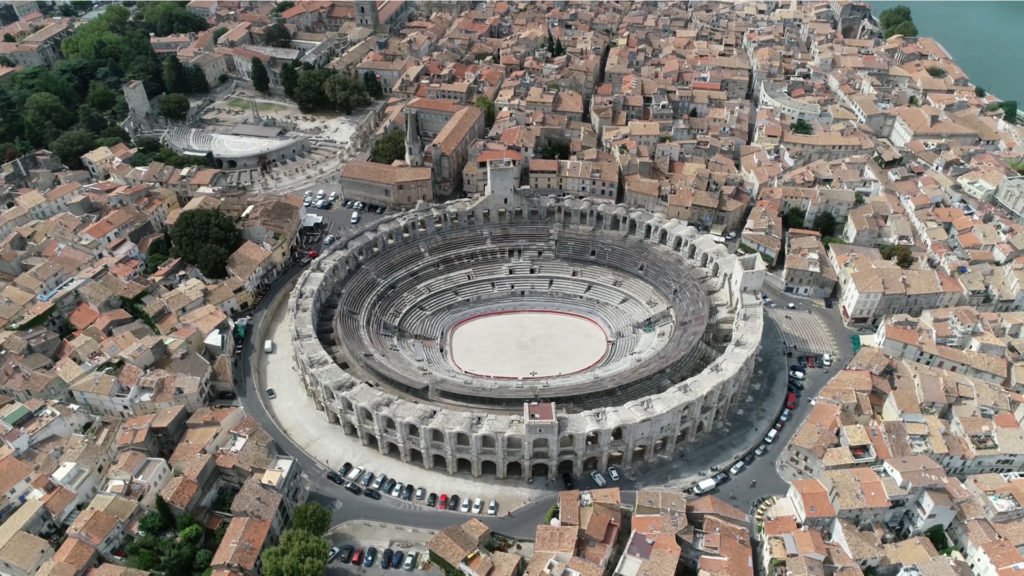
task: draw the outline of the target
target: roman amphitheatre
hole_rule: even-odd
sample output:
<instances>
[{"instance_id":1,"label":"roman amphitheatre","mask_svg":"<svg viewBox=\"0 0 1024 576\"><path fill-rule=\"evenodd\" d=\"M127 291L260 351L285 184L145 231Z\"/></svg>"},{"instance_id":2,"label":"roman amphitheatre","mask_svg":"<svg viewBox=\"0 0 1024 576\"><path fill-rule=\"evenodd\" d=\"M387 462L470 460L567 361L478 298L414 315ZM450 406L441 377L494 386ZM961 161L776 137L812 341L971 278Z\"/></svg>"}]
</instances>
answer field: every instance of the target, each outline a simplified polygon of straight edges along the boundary
<instances>
[{"instance_id":1,"label":"roman amphitheatre","mask_svg":"<svg viewBox=\"0 0 1024 576\"><path fill-rule=\"evenodd\" d=\"M758 256L736 256L710 237L677 220L625 206L554 197L530 197L509 193L424 206L384 218L340 240L301 276L288 301L295 361L306 390L326 419L371 448L416 465L456 473L503 478L547 478L615 465L626 468L674 454L677 446L707 437L747 393L762 329L762 311L757 298L765 268Z\"/></svg>"}]
</instances>

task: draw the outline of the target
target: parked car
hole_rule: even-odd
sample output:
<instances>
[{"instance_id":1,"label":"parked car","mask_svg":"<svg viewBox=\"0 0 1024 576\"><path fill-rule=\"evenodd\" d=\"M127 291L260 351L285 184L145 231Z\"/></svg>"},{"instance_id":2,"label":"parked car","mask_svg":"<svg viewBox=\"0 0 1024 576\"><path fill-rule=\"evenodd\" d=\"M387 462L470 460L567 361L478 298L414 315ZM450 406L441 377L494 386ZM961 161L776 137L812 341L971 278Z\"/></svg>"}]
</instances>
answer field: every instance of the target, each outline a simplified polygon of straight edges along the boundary
<instances>
[{"instance_id":1,"label":"parked car","mask_svg":"<svg viewBox=\"0 0 1024 576\"><path fill-rule=\"evenodd\" d=\"M329 550L327 562L329 563L333 561L337 557L340 555L341 549L336 546L332 546L330 550Z\"/></svg>"},{"instance_id":2,"label":"parked car","mask_svg":"<svg viewBox=\"0 0 1024 576\"><path fill-rule=\"evenodd\" d=\"M421 487L416 490L415 495L415 499L418 500L422 500L426 497L426 493L425 488Z\"/></svg>"},{"instance_id":3,"label":"parked car","mask_svg":"<svg viewBox=\"0 0 1024 576\"><path fill-rule=\"evenodd\" d=\"M599 487L604 487L607 482L601 474L597 471L591 471L591 477L595 483Z\"/></svg>"},{"instance_id":4,"label":"parked car","mask_svg":"<svg viewBox=\"0 0 1024 576\"><path fill-rule=\"evenodd\" d=\"M343 477L338 473L334 471L329 471L324 475L327 479L336 484L341 485L344 483Z\"/></svg>"},{"instance_id":5,"label":"parked car","mask_svg":"<svg viewBox=\"0 0 1024 576\"><path fill-rule=\"evenodd\" d=\"M361 483L364 487L370 487L373 482L375 475L371 471L367 471L362 478Z\"/></svg>"},{"instance_id":6,"label":"parked car","mask_svg":"<svg viewBox=\"0 0 1024 576\"><path fill-rule=\"evenodd\" d=\"M367 549L365 557L363 564L364 567L371 567L376 559L377 553L377 549L371 546Z\"/></svg>"},{"instance_id":7,"label":"parked car","mask_svg":"<svg viewBox=\"0 0 1024 576\"><path fill-rule=\"evenodd\" d=\"M335 235L328 234L324 239L324 243L325 245L329 245L333 243L335 239Z\"/></svg>"},{"instance_id":8,"label":"parked car","mask_svg":"<svg viewBox=\"0 0 1024 576\"><path fill-rule=\"evenodd\" d=\"M824 354L822 358L822 364L826 367L831 366L832 362L832 358L830 354Z\"/></svg>"},{"instance_id":9,"label":"parked car","mask_svg":"<svg viewBox=\"0 0 1024 576\"><path fill-rule=\"evenodd\" d=\"M385 474L381 474L372 482L371 488L376 490L380 490L384 484L388 480L388 476Z\"/></svg>"},{"instance_id":10,"label":"parked car","mask_svg":"<svg viewBox=\"0 0 1024 576\"><path fill-rule=\"evenodd\" d=\"M471 510L473 514L480 514L482 511L483 503L481 498L477 497L473 501Z\"/></svg>"},{"instance_id":11,"label":"parked car","mask_svg":"<svg viewBox=\"0 0 1024 576\"><path fill-rule=\"evenodd\" d=\"M407 571L411 571L416 567L417 553L415 552L411 552L406 555L402 568Z\"/></svg>"},{"instance_id":12,"label":"parked car","mask_svg":"<svg viewBox=\"0 0 1024 576\"><path fill-rule=\"evenodd\" d=\"M775 429L769 430L769 431L764 439L765 444L770 444L774 441L778 434L778 431Z\"/></svg>"},{"instance_id":13,"label":"parked car","mask_svg":"<svg viewBox=\"0 0 1024 576\"><path fill-rule=\"evenodd\" d=\"M311 199L308 197L306 197L303 202L303 206L306 207L310 207L312 204Z\"/></svg>"},{"instance_id":14,"label":"parked car","mask_svg":"<svg viewBox=\"0 0 1024 576\"><path fill-rule=\"evenodd\" d=\"M364 495L372 499L376 500L380 500L382 496L380 491L371 488L364 491Z\"/></svg>"},{"instance_id":15,"label":"parked car","mask_svg":"<svg viewBox=\"0 0 1024 576\"><path fill-rule=\"evenodd\" d=\"M734 476L740 473L744 469L746 465L743 461L739 461L733 464L729 471L729 475Z\"/></svg>"},{"instance_id":16,"label":"parked car","mask_svg":"<svg viewBox=\"0 0 1024 576\"><path fill-rule=\"evenodd\" d=\"M791 410L796 408L797 403L798 399L797 395L793 392L787 392L787 398L785 406L787 410Z\"/></svg>"},{"instance_id":17,"label":"parked car","mask_svg":"<svg viewBox=\"0 0 1024 576\"><path fill-rule=\"evenodd\" d=\"M784 422L788 421L788 420L791 415L791 409L787 408L782 412L780 416L780 420Z\"/></svg>"},{"instance_id":18,"label":"parked car","mask_svg":"<svg viewBox=\"0 0 1024 576\"><path fill-rule=\"evenodd\" d=\"M412 484L406 484L400 496L403 499L408 501L412 498L415 488Z\"/></svg>"},{"instance_id":19,"label":"parked car","mask_svg":"<svg viewBox=\"0 0 1024 576\"><path fill-rule=\"evenodd\" d=\"M488 515L492 516L496 516L497 512L497 503L495 499L490 499L488 506Z\"/></svg>"},{"instance_id":20,"label":"parked car","mask_svg":"<svg viewBox=\"0 0 1024 576\"><path fill-rule=\"evenodd\" d=\"M346 563L350 562L354 551L354 547L350 545L345 545L341 547L339 556L337 558L339 562Z\"/></svg>"},{"instance_id":21,"label":"parked car","mask_svg":"<svg viewBox=\"0 0 1024 576\"><path fill-rule=\"evenodd\" d=\"M385 213L386 209L385 207L381 206L382 207L378 207L376 211L377 214L381 215Z\"/></svg>"},{"instance_id":22,"label":"parked car","mask_svg":"<svg viewBox=\"0 0 1024 576\"><path fill-rule=\"evenodd\" d=\"M801 381L805 379L805 373L801 371L797 370L790 370L789 376L793 379Z\"/></svg>"},{"instance_id":23,"label":"parked car","mask_svg":"<svg viewBox=\"0 0 1024 576\"><path fill-rule=\"evenodd\" d=\"M752 452L753 453L748 453L742 460L745 465L749 466L754 462L755 458L755 454Z\"/></svg>"},{"instance_id":24,"label":"parked car","mask_svg":"<svg viewBox=\"0 0 1024 576\"><path fill-rule=\"evenodd\" d=\"M267 388L266 390L266 394L269 399L275 399L276 397L276 393L274 389L272 388Z\"/></svg>"},{"instance_id":25,"label":"parked car","mask_svg":"<svg viewBox=\"0 0 1024 576\"><path fill-rule=\"evenodd\" d=\"M437 503L438 497L435 493L430 493L427 497L426 501L426 505L430 507L435 507Z\"/></svg>"},{"instance_id":26,"label":"parked car","mask_svg":"<svg viewBox=\"0 0 1024 576\"><path fill-rule=\"evenodd\" d=\"M362 476L365 471L364 467L360 467L352 468L350 466L349 472L345 474L346 479L354 481L362 477Z\"/></svg>"},{"instance_id":27,"label":"parked car","mask_svg":"<svg viewBox=\"0 0 1024 576\"><path fill-rule=\"evenodd\" d=\"M349 462L345 462L341 467L339 470L339 472L343 477L347 475L352 469L353 465Z\"/></svg>"},{"instance_id":28,"label":"parked car","mask_svg":"<svg viewBox=\"0 0 1024 576\"><path fill-rule=\"evenodd\" d=\"M458 495L452 494L449 500L447 510L454 511L459 509L459 505L460 499Z\"/></svg>"},{"instance_id":29,"label":"parked car","mask_svg":"<svg viewBox=\"0 0 1024 576\"><path fill-rule=\"evenodd\" d=\"M361 495L363 491L361 487L356 484L352 482L347 482L344 486L345 489L352 493L356 495Z\"/></svg>"},{"instance_id":30,"label":"parked car","mask_svg":"<svg viewBox=\"0 0 1024 576\"><path fill-rule=\"evenodd\" d=\"M352 200L346 200L343 205L345 209L350 209L353 207L354 203Z\"/></svg>"},{"instance_id":31,"label":"parked car","mask_svg":"<svg viewBox=\"0 0 1024 576\"><path fill-rule=\"evenodd\" d=\"M439 498L438 505L439 509L447 509L448 503L448 498L447 494L442 493Z\"/></svg>"},{"instance_id":32,"label":"parked car","mask_svg":"<svg viewBox=\"0 0 1024 576\"><path fill-rule=\"evenodd\" d=\"M320 189L317 193L316 196L318 199L322 199L324 196L325 195L324 190Z\"/></svg>"},{"instance_id":33,"label":"parked car","mask_svg":"<svg viewBox=\"0 0 1024 576\"><path fill-rule=\"evenodd\" d=\"M607 472L611 480L611 481L615 482L619 481L621 477L618 469L614 466L609 466Z\"/></svg>"},{"instance_id":34,"label":"parked car","mask_svg":"<svg viewBox=\"0 0 1024 576\"><path fill-rule=\"evenodd\" d=\"M329 199L332 201L336 199L337 197L337 193L336 191L332 191L329 195Z\"/></svg>"},{"instance_id":35,"label":"parked car","mask_svg":"<svg viewBox=\"0 0 1024 576\"><path fill-rule=\"evenodd\" d=\"M802 391L805 387L805 385L801 381L794 379L790 379L789 382L789 386L798 390Z\"/></svg>"},{"instance_id":36,"label":"parked car","mask_svg":"<svg viewBox=\"0 0 1024 576\"><path fill-rule=\"evenodd\" d=\"M729 231L725 236L726 241L730 241L736 238L736 233L732 231Z\"/></svg>"},{"instance_id":37,"label":"parked car","mask_svg":"<svg viewBox=\"0 0 1024 576\"><path fill-rule=\"evenodd\" d=\"M391 490L390 494L392 497L399 498L401 495L405 485L401 482L397 482L393 489Z\"/></svg>"},{"instance_id":38,"label":"parked car","mask_svg":"<svg viewBox=\"0 0 1024 576\"><path fill-rule=\"evenodd\" d=\"M783 429L784 425L785 422L781 420L778 420L773 427L774 430L780 431Z\"/></svg>"},{"instance_id":39,"label":"parked car","mask_svg":"<svg viewBox=\"0 0 1024 576\"><path fill-rule=\"evenodd\" d=\"M468 498L464 498L458 510L462 513L469 513L471 507L472 501Z\"/></svg>"},{"instance_id":40,"label":"parked car","mask_svg":"<svg viewBox=\"0 0 1024 576\"><path fill-rule=\"evenodd\" d=\"M381 554L380 567L386 569L390 567L393 554L393 550L387 547Z\"/></svg>"},{"instance_id":41,"label":"parked car","mask_svg":"<svg viewBox=\"0 0 1024 576\"><path fill-rule=\"evenodd\" d=\"M768 449L768 445L764 443L763 443L758 446L754 453L756 456L760 456L764 455L767 451Z\"/></svg>"},{"instance_id":42,"label":"parked car","mask_svg":"<svg viewBox=\"0 0 1024 576\"><path fill-rule=\"evenodd\" d=\"M355 224L359 223L360 220L360 216L358 211L353 211L351 214L350 218L350 222L351 224Z\"/></svg>"},{"instance_id":43,"label":"parked car","mask_svg":"<svg viewBox=\"0 0 1024 576\"><path fill-rule=\"evenodd\" d=\"M564 486L566 490L571 490L574 488L574 484L571 475L567 473L563 473L562 478Z\"/></svg>"},{"instance_id":44,"label":"parked car","mask_svg":"<svg viewBox=\"0 0 1024 576\"><path fill-rule=\"evenodd\" d=\"M355 549L352 554L351 563L354 565L359 565L363 563L364 558L364 554L362 549Z\"/></svg>"},{"instance_id":45,"label":"parked car","mask_svg":"<svg viewBox=\"0 0 1024 576\"><path fill-rule=\"evenodd\" d=\"M731 478L727 473L723 472L718 472L713 478L717 485L721 485L726 482Z\"/></svg>"},{"instance_id":46,"label":"parked car","mask_svg":"<svg viewBox=\"0 0 1024 576\"><path fill-rule=\"evenodd\" d=\"M795 309L796 309L796 304L791 302L786 304L787 308L792 310Z\"/></svg>"},{"instance_id":47,"label":"parked car","mask_svg":"<svg viewBox=\"0 0 1024 576\"><path fill-rule=\"evenodd\" d=\"M403 559L404 559L404 555L402 551L397 550L392 554L391 567L397 569L401 567Z\"/></svg>"},{"instance_id":48,"label":"parked car","mask_svg":"<svg viewBox=\"0 0 1024 576\"><path fill-rule=\"evenodd\" d=\"M396 479L390 478L387 482L382 485L381 491L386 494L390 494L393 489L397 483Z\"/></svg>"}]
</instances>

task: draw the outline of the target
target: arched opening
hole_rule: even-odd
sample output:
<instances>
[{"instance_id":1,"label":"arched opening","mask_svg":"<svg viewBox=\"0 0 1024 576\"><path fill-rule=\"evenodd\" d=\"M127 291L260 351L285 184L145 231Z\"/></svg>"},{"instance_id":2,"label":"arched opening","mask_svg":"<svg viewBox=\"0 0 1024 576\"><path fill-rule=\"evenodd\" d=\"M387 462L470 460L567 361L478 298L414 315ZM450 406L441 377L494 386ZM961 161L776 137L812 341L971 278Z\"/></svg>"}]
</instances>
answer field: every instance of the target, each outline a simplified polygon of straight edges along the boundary
<instances>
[{"instance_id":1,"label":"arched opening","mask_svg":"<svg viewBox=\"0 0 1024 576\"><path fill-rule=\"evenodd\" d=\"M599 442L599 433L596 431L592 431L587 433L585 443L587 447L596 446Z\"/></svg>"},{"instance_id":2,"label":"arched opening","mask_svg":"<svg viewBox=\"0 0 1024 576\"><path fill-rule=\"evenodd\" d=\"M439 442L444 443L445 439L443 431L436 429L431 429L431 442Z\"/></svg>"},{"instance_id":3,"label":"arched opening","mask_svg":"<svg viewBox=\"0 0 1024 576\"><path fill-rule=\"evenodd\" d=\"M411 438L419 438L419 427L414 424L410 424L407 428L407 436Z\"/></svg>"},{"instance_id":4,"label":"arched opening","mask_svg":"<svg viewBox=\"0 0 1024 576\"><path fill-rule=\"evenodd\" d=\"M620 220L617 216L612 216L611 219L611 225L610 230L613 231L619 231L620 229Z\"/></svg>"},{"instance_id":5,"label":"arched opening","mask_svg":"<svg viewBox=\"0 0 1024 576\"><path fill-rule=\"evenodd\" d=\"M696 245L694 244L689 244L687 248L687 258L692 259L695 257L696 249Z\"/></svg>"},{"instance_id":6,"label":"arched opening","mask_svg":"<svg viewBox=\"0 0 1024 576\"><path fill-rule=\"evenodd\" d=\"M472 465L471 461L465 458L458 458L456 462L456 472L470 474L472 473Z\"/></svg>"},{"instance_id":7,"label":"arched opening","mask_svg":"<svg viewBox=\"0 0 1024 576\"><path fill-rule=\"evenodd\" d=\"M627 233L631 236L636 234L637 230L637 221L634 219L630 219L628 224L628 228Z\"/></svg>"},{"instance_id":8,"label":"arched opening","mask_svg":"<svg viewBox=\"0 0 1024 576\"><path fill-rule=\"evenodd\" d=\"M623 459L623 452L619 451L614 451L609 453L608 460L608 465L622 465Z\"/></svg>"},{"instance_id":9,"label":"arched opening","mask_svg":"<svg viewBox=\"0 0 1024 576\"><path fill-rule=\"evenodd\" d=\"M705 425L703 420L700 420L697 425L696 432L694 432L698 435L701 435L705 430Z\"/></svg>"},{"instance_id":10,"label":"arched opening","mask_svg":"<svg viewBox=\"0 0 1024 576\"><path fill-rule=\"evenodd\" d=\"M591 457L583 460L583 468L586 472L586 470L596 470L600 460L596 457Z\"/></svg>"},{"instance_id":11,"label":"arched opening","mask_svg":"<svg viewBox=\"0 0 1024 576\"><path fill-rule=\"evenodd\" d=\"M432 468L436 468L447 469L447 463L445 457L441 455L436 454L432 456Z\"/></svg>"},{"instance_id":12,"label":"arched opening","mask_svg":"<svg viewBox=\"0 0 1024 576\"><path fill-rule=\"evenodd\" d=\"M382 418L385 430L394 432L397 428L393 419L387 416L383 416Z\"/></svg>"},{"instance_id":13,"label":"arched opening","mask_svg":"<svg viewBox=\"0 0 1024 576\"><path fill-rule=\"evenodd\" d=\"M666 230L663 229L659 231L658 243L663 245L667 244L667 239L668 235Z\"/></svg>"},{"instance_id":14,"label":"arched opening","mask_svg":"<svg viewBox=\"0 0 1024 576\"><path fill-rule=\"evenodd\" d=\"M597 211L596 215L595 224L595 228L600 229L602 229L604 225L604 218L603 213Z\"/></svg>"},{"instance_id":15,"label":"arched opening","mask_svg":"<svg viewBox=\"0 0 1024 576\"><path fill-rule=\"evenodd\" d=\"M574 444L574 435L566 435L559 438L559 448L572 448Z\"/></svg>"},{"instance_id":16,"label":"arched opening","mask_svg":"<svg viewBox=\"0 0 1024 576\"><path fill-rule=\"evenodd\" d=\"M571 460L563 460L558 463L557 472L560 474L572 474L574 469L574 462Z\"/></svg>"},{"instance_id":17,"label":"arched opening","mask_svg":"<svg viewBox=\"0 0 1024 576\"><path fill-rule=\"evenodd\" d=\"M652 227L649 223L645 225L644 238L646 240L650 240L652 235Z\"/></svg>"},{"instance_id":18,"label":"arched opening","mask_svg":"<svg viewBox=\"0 0 1024 576\"><path fill-rule=\"evenodd\" d=\"M536 478L541 478L549 476L549 467L547 463L536 463L531 466L531 477Z\"/></svg>"},{"instance_id":19,"label":"arched opening","mask_svg":"<svg viewBox=\"0 0 1024 576\"><path fill-rule=\"evenodd\" d=\"M391 442L386 442L385 447L385 454L389 456L396 457L400 457L400 451L397 445Z\"/></svg>"},{"instance_id":20,"label":"arched opening","mask_svg":"<svg viewBox=\"0 0 1024 576\"><path fill-rule=\"evenodd\" d=\"M523 473L522 470L522 463L513 461L506 464L506 477L511 478L521 478Z\"/></svg>"},{"instance_id":21,"label":"arched opening","mask_svg":"<svg viewBox=\"0 0 1024 576\"><path fill-rule=\"evenodd\" d=\"M497 466L495 462L488 460L482 460L481 463L481 475L490 475L497 476Z\"/></svg>"},{"instance_id":22,"label":"arched opening","mask_svg":"<svg viewBox=\"0 0 1024 576\"><path fill-rule=\"evenodd\" d=\"M346 435L353 436L357 435L357 430L355 426L351 423L347 421L343 421L342 426L343 430Z\"/></svg>"},{"instance_id":23,"label":"arched opening","mask_svg":"<svg viewBox=\"0 0 1024 576\"><path fill-rule=\"evenodd\" d=\"M654 448L655 453L663 453L667 448L670 442L670 438L666 436L661 438L655 443Z\"/></svg>"},{"instance_id":24,"label":"arched opening","mask_svg":"<svg viewBox=\"0 0 1024 576\"><path fill-rule=\"evenodd\" d=\"M359 412L360 416L360 420L365 423L373 423L373 418L372 414L369 410L364 407L361 407Z\"/></svg>"},{"instance_id":25,"label":"arched opening","mask_svg":"<svg viewBox=\"0 0 1024 576\"><path fill-rule=\"evenodd\" d=\"M611 437L612 441L622 441L623 431L621 427L617 427L612 430Z\"/></svg>"},{"instance_id":26,"label":"arched opening","mask_svg":"<svg viewBox=\"0 0 1024 576\"><path fill-rule=\"evenodd\" d=\"M514 451L521 450L523 446L521 437L514 436L506 438L506 450Z\"/></svg>"},{"instance_id":27,"label":"arched opening","mask_svg":"<svg viewBox=\"0 0 1024 576\"><path fill-rule=\"evenodd\" d=\"M462 432L456 433L456 445L459 446L468 447L470 444L470 440L468 434Z\"/></svg>"},{"instance_id":28,"label":"arched opening","mask_svg":"<svg viewBox=\"0 0 1024 576\"><path fill-rule=\"evenodd\" d=\"M681 250L682 244L682 238L680 237L676 237L673 242L672 250L677 251L677 252Z\"/></svg>"},{"instance_id":29,"label":"arched opening","mask_svg":"<svg viewBox=\"0 0 1024 576\"><path fill-rule=\"evenodd\" d=\"M707 254L706 252L702 254L700 262L701 262L701 267L706 267L708 263L709 257L708 252Z\"/></svg>"},{"instance_id":30,"label":"arched opening","mask_svg":"<svg viewBox=\"0 0 1024 576\"><path fill-rule=\"evenodd\" d=\"M717 278L719 275L720 271L720 267L718 262L716 260L712 266L712 275Z\"/></svg>"},{"instance_id":31,"label":"arched opening","mask_svg":"<svg viewBox=\"0 0 1024 576\"><path fill-rule=\"evenodd\" d=\"M414 464L421 466L424 466L423 455L421 451L417 449L409 449L409 463Z\"/></svg>"},{"instance_id":32,"label":"arched opening","mask_svg":"<svg viewBox=\"0 0 1024 576\"><path fill-rule=\"evenodd\" d=\"M542 451L545 452L549 449L549 442L547 438L538 438L533 441L532 446L534 452Z\"/></svg>"},{"instance_id":33,"label":"arched opening","mask_svg":"<svg viewBox=\"0 0 1024 576\"><path fill-rule=\"evenodd\" d=\"M689 430L687 427L686 429L682 429L676 437L676 444L679 444L689 442Z\"/></svg>"},{"instance_id":34,"label":"arched opening","mask_svg":"<svg viewBox=\"0 0 1024 576\"><path fill-rule=\"evenodd\" d=\"M492 450L496 448L496 441L494 436L486 435L481 437L481 447L485 449L492 449Z\"/></svg>"},{"instance_id":35,"label":"arched opening","mask_svg":"<svg viewBox=\"0 0 1024 576\"><path fill-rule=\"evenodd\" d=\"M377 439L375 435L367 433L365 437L366 441L366 446L370 448L375 450L379 450L379 444Z\"/></svg>"},{"instance_id":36,"label":"arched opening","mask_svg":"<svg viewBox=\"0 0 1024 576\"><path fill-rule=\"evenodd\" d=\"M632 457L633 461L642 460L647 449L647 447L643 445L640 445L633 448L632 453Z\"/></svg>"}]
</instances>

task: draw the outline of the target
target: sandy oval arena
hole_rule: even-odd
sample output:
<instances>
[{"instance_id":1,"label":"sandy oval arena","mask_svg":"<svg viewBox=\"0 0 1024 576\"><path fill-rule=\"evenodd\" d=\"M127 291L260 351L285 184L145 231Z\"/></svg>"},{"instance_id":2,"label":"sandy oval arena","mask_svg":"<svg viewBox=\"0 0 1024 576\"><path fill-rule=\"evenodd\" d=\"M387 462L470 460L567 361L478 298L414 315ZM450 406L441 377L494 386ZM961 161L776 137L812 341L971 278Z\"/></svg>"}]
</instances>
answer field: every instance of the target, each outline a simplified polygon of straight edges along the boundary
<instances>
[{"instance_id":1,"label":"sandy oval arena","mask_svg":"<svg viewBox=\"0 0 1024 576\"><path fill-rule=\"evenodd\" d=\"M528 379L554 377L583 371L599 363L608 351L608 336L598 323L583 316L563 312L531 310L488 314L474 317L457 324L452 331L450 344L451 360L458 370L474 375L503 379Z\"/></svg>"}]
</instances>

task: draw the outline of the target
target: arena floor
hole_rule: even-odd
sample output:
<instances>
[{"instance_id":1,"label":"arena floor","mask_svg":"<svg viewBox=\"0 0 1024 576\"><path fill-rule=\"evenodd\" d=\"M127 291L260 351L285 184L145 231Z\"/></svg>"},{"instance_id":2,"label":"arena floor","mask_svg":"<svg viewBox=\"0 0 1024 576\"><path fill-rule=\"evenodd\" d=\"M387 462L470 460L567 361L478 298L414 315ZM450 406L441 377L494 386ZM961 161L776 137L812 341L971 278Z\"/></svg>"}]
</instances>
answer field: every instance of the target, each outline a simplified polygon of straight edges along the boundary
<instances>
[{"instance_id":1,"label":"arena floor","mask_svg":"<svg viewBox=\"0 0 1024 576\"><path fill-rule=\"evenodd\" d=\"M602 360L608 349L608 339L604 330L594 321L578 315L549 311L522 311L490 314L467 319L453 328L450 340L451 360L458 370L476 375L497 378L520 379L544 378L570 374L588 369Z\"/></svg>"}]
</instances>

